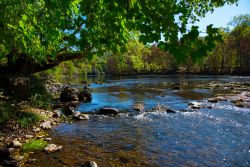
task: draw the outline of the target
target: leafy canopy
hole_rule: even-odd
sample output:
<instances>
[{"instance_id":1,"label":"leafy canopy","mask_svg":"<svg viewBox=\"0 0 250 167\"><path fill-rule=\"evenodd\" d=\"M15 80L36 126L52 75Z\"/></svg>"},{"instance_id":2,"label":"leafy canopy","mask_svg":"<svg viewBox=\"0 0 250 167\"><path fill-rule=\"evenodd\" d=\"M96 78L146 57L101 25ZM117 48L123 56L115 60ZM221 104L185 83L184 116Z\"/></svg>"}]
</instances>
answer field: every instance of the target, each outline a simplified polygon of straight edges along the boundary
<instances>
[{"instance_id":1,"label":"leafy canopy","mask_svg":"<svg viewBox=\"0 0 250 167\"><path fill-rule=\"evenodd\" d=\"M219 39L218 30L210 26L206 29L208 35L205 39L205 45L199 38L198 27L193 26L191 31L187 30L187 25L198 20L199 17L203 17L208 11L213 11L215 7L220 7L226 4L238 3L238 0L27 0L23 1L17 0L0 0L0 61L9 54L13 54L13 60L22 54L31 58L37 62L45 62L51 59L56 59L58 54L63 53L82 52L87 53L97 52L101 54L106 51L118 51L124 47L133 33L131 32L140 32L140 42L149 43L160 40L163 34L165 41L160 43L161 48L172 51L177 57L185 55L195 46L202 53L211 48L214 40ZM180 42L178 39L178 33L184 34ZM185 48L181 51L180 52L180 48Z\"/></svg>"}]
</instances>

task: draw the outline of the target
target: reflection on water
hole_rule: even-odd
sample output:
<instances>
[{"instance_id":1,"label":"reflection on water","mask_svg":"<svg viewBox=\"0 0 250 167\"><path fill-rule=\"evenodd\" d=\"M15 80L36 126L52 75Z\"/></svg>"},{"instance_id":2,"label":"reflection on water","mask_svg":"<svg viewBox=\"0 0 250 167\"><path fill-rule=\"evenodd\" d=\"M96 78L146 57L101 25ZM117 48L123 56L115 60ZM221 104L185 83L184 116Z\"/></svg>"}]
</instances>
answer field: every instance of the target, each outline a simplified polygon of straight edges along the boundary
<instances>
[{"instance_id":1,"label":"reflection on water","mask_svg":"<svg viewBox=\"0 0 250 167\"><path fill-rule=\"evenodd\" d=\"M129 109L128 113L122 113L115 117L91 115L90 120L77 122L70 124L61 124L51 131L53 142L59 145L63 145L63 150L54 154L48 155L41 155L40 160L32 165L51 166L76 166L88 160L94 160L101 166L193 166L250 166L250 109L236 107L226 100L213 105L213 109L203 108L197 111L184 113L179 112L175 114L171 113L155 112L151 112L135 113L132 109L132 105L139 102L144 103L146 109L152 108L159 104L164 104L173 109L178 110L186 109L190 101L198 101L205 102L209 97L213 97L220 94L229 94L233 91L226 89L222 86L217 86L214 88L206 88L212 83L245 82L249 82L250 78L246 77L211 77L201 76L197 77L177 76L140 76L131 78L108 78L102 79L103 84L91 83L91 91L94 99L91 103L83 103L76 109L83 112L91 112L104 106L110 106L122 109ZM72 82L79 83L80 78L78 81L71 80Z\"/></svg>"}]
</instances>

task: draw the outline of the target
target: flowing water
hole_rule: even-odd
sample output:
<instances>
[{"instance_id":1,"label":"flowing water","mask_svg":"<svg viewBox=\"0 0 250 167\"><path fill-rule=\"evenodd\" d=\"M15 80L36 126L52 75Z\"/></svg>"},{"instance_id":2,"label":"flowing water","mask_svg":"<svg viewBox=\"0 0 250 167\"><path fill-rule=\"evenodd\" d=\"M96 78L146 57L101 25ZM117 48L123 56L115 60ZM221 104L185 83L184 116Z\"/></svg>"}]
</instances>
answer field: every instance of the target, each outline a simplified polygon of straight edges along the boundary
<instances>
[{"instance_id":1,"label":"flowing water","mask_svg":"<svg viewBox=\"0 0 250 167\"><path fill-rule=\"evenodd\" d=\"M88 160L94 160L100 167L113 166L122 166L126 167L143 166L147 167L184 166L250 166L250 108L239 108L229 101L223 101L214 104L206 102L209 97L214 97L218 95L227 95L236 91L223 86L231 82L236 82L239 84L250 83L250 77L183 76L135 76L133 77L126 77L114 78L108 77L100 79L104 84L95 83L93 78L89 78L93 100L91 103L82 103L76 110L83 112L93 112L104 106L109 106L117 108L123 112L117 116L113 117L90 114L90 119L86 121L73 122L72 124L63 123L55 127L51 132L52 142L63 147L61 151L51 154L35 154L34 157L39 157L34 166L78 166ZM207 108L203 108L189 112L185 112L169 113L157 111L153 112L147 112L148 109L152 109L159 104L163 104L174 110L179 111L188 109L188 103L193 101L203 102L214 107L211 109ZM132 106L136 103L143 103L145 107L145 112L132 111ZM81 88L80 82L81 78L77 78L77 80L72 80L76 87ZM248 87L241 86L242 90L247 90Z\"/></svg>"}]
</instances>

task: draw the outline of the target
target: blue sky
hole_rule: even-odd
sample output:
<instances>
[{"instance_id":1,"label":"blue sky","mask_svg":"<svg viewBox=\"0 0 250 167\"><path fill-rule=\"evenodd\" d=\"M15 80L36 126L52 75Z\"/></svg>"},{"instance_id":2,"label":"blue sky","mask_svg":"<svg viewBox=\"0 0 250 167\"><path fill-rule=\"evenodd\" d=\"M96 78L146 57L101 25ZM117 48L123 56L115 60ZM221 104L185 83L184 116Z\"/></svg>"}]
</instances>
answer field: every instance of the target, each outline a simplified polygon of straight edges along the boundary
<instances>
[{"instance_id":1,"label":"blue sky","mask_svg":"<svg viewBox=\"0 0 250 167\"><path fill-rule=\"evenodd\" d=\"M199 21L201 22L195 23L200 27L200 31L205 31L207 25L212 24L216 27L226 27L228 22L235 16L241 14L249 14L250 12L250 0L239 0L238 6L234 5L226 5L221 8L216 8L214 12L212 13L207 13L205 18L203 18Z\"/></svg>"}]
</instances>

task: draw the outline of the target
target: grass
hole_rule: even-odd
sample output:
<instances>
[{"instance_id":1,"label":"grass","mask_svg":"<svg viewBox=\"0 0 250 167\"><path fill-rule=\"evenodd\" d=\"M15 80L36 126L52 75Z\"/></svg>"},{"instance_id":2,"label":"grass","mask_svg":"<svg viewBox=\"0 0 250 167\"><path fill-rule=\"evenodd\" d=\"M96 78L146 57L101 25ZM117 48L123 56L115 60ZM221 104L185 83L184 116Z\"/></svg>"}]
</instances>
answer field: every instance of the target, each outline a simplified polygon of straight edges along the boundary
<instances>
[{"instance_id":1,"label":"grass","mask_svg":"<svg viewBox=\"0 0 250 167\"><path fill-rule=\"evenodd\" d=\"M34 113L28 112L22 112L20 117L19 117L17 121L19 125L23 128L26 128L38 122L42 119L41 117Z\"/></svg>"},{"instance_id":2,"label":"grass","mask_svg":"<svg viewBox=\"0 0 250 167\"><path fill-rule=\"evenodd\" d=\"M27 128L33 125L38 122L42 119L40 116L35 113L27 111L22 111L22 108L19 106L12 106L10 102L4 102L0 101L0 126L3 127L10 121L16 121L18 125L22 128Z\"/></svg>"},{"instance_id":3,"label":"grass","mask_svg":"<svg viewBox=\"0 0 250 167\"><path fill-rule=\"evenodd\" d=\"M48 144L47 142L41 139L33 139L23 145L23 150L26 151L32 151L39 150L43 150Z\"/></svg>"}]
</instances>

